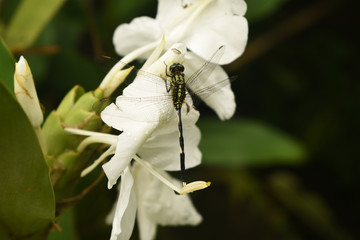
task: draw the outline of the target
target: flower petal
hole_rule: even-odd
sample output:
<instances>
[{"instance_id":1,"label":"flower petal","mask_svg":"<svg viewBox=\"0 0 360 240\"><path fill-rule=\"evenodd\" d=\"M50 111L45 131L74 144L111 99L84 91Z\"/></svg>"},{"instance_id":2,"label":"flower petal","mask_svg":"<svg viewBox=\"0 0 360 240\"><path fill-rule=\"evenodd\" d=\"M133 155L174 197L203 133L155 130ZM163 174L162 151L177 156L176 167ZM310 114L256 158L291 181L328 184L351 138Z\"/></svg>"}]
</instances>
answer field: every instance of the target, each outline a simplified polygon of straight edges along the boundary
<instances>
[{"instance_id":1,"label":"flower petal","mask_svg":"<svg viewBox=\"0 0 360 240\"><path fill-rule=\"evenodd\" d=\"M142 226L144 226L144 216L146 216L148 221L162 225L196 225L200 223L202 219L201 215L195 209L188 195L176 195L171 189L166 186L146 170L137 164L134 163L133 170L135 181L135 188L138 199L138 212L143 217L138 219L141 233ZM181 182L171 177L165 172L161 172L169 179L172 179L173 183L177 185L181 188Z\"/></svg>"},{"instance_id":2,"label":"flower petal","mask_svg":"<svg viewBox=\"0 0 360 240\"><path fill-rule=\"evenodd\" d=\"M216 66L211 75L205 78L201 77L191 84L192 91L195 92L201 89L211 86L218 83L220 88L214 87L214 92L210 91L206 96L201 99L216 112L220 119L223 120L231 118L235 112L236 106L235 97L233 92L231 89L230 81L224 79L229 78L221 66ZM185 75L186 77L188 72L192 73L199 69L204 63L202 59L198 56L191 52L188 52L184 63L185 69ZM219 81L226 81L220 84Z\"/></svg>"},{"instance_id":3,"label":"flower petal","mask_svg":"<svg viewBox=\"0 0 360 240\"><path fill-rule=\"evenodd\" d=\"M233 61L240 56L243 52L247 42L248 28L247 20L242 16L246 11L246 5L245 1L217 0L211 2L196 19L187 30L186 34L183 41L188 47L190 49L204 59L208 59L212 53L222 45L226 45L226 51L219 63L221 64L227 64Z\"/></svg>"},{"instance_id":4,"label":"flower petal","mask_svg":"<svg viewBox=\"0 0 360 240\"><path fill-rule=\"evenodd\" d=\"M118 54L123 56L143 46L153 42L159 41L162 37L163 31L158 23L155 19L148 17L139 17L134 19L128 24L122 24L117 27L114 33L113 38L113 42L115 49ZM144 54L143 58L147 57Z\"/></svg>"},{"instance_id":5,"label":"flower petal","mask_svg":"<svg viewBox=\"0 0 360 240\"><path fill-rule=\"evenodd\" d=\"M148 217L146 213L146 209L143 208L146 206L140 205L142 206L138 206L137 216L137 220L139 228L140 238L142 240L151 240L155 239L157 224Z\"/></svg>"},{"instance_id":6,"label":"flower petal","mask_svg":"<svg viewBox=\"0 0 360 240\"><path fill-rule=\"evenodd\" d=\"M159 23L163 23L164 24L168 23L173 20L174 16L177 16L183 9L182 5L181 0L158 0L158 5L156 19Z\"/></svg>"},{"instance_id":7,"label":"flower petal","mask_svg":"<svg viewBox=\"0 0 360 240\"><path fill-rule=\"evenodd\" d=\"M123 132L119 137L115 154L109 162L102 166L109 180L108 187L111 188L116 182L121 173L131 160L133 156L137 153L141 146L156 128L160 127L169 117L169 111L172 109L170 116L174 117L175 113L171 101L168 101L164 104L156 98L145 98L151 96L157 96L157 94L167 94L165 100L170 100L168 94L166 90L164 81L160 77L151 79L151 81L147 80L145 76L139 75L132 84L127 87L123 92L123 96L119 96L116 101L116 104L112 104L105 108L101 115L102 120L108 125ZM174 46L148 68L149 72L158 76L165 72L164 62L178 61L182 60L186 50L185 44L178 44ZM175 52L173 48L177 48ZM158 81L159 83L153 82Z\"/></svg>"},{"instance_id":8,"label":"flower petal","mask_svg":"<svg viewBox=\"0 0 360 240\"><path fill-rule=\"evenodd\" d=\"M148 140L144 144L138 152L141 157L145 159L158 168L171 171L175 171L180 170L179 155L179 137L177 120L169 122L161 128L156 129ZM197 148L201 138L200 131L195 125L195 123L199 117L199 113L193 109L188 113L186 114L187 108L184 104L182 111L182 115L184 142L186 161L186 168L191 168L201 164L201 151Z\"/></svg>"},{"instance_id":9,"label":"flower petal","mask_svg":"<svg viewBox=\"0 0 360 240\"><path fill-rule=\"evenodd\" d=\"M116 208L112 226L111 240L128 240L132 233L134 225L135 219L136 214L137 204L135 193L133 186L134 184L134 180L131 172L127 166L122 175L122 178L120 192L118 200L116 204Z\"/></svg>"},{"instance_id":10,"label":"flower petal","mask_svg":"<svg viewBox=\"0 0 360 240\"><path fill-rule=\"evenodd\" d=\"M119 135L116 149L115 154L110 161L106 163L102 166L107 177L109 181L108 186L109 190L117 181L117 180L138 150L143 143L144 143L148 136L148 132L152 132L152 128L149 126L155 126L146 123L134 122L133 128L125 131Z\"/></svg>"}]
</instances>

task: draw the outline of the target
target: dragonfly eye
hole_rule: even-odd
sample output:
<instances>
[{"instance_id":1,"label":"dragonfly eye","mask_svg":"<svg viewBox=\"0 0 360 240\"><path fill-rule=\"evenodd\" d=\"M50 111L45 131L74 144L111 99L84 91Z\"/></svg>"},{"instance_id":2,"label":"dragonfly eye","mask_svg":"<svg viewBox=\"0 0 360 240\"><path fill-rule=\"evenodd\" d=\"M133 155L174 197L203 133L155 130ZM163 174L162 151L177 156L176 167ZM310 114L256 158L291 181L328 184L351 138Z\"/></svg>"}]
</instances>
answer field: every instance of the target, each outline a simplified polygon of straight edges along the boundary
<instances>
[{"instance_id":1,"label":"dragonfly eye","mask_svg":"<svg viewBox=\"0 0 360 240\"><path fill-rule=\"evenodd\" d=\"M173 72L176 67L176 64L172 64L169 68L170 72Z\"/></svg>"},{"instance_id":2,"label":"dragonfly eye","mask_svg":"<svg viewBox=\"0 0 360 240\"><path fill-rule=\"evenodd\" d=\"M172 64L169 68L170 72L174 73L175 72L182 72L184 71L184 67L183 65L179 63L174 63L176 64Z\"/></svg>"}]
</instances>

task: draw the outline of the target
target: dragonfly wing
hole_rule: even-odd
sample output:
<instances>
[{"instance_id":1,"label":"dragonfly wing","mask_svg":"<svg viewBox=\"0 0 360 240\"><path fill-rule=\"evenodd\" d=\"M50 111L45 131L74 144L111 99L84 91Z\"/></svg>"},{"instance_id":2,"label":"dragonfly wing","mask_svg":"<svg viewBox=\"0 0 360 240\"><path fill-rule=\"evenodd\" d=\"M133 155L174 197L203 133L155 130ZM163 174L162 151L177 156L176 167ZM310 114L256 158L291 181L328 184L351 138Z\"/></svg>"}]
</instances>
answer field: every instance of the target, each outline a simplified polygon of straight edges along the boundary
<instances>
[{"instance_id":1,"label":"dragonfly wing","mask_svg":"<svg viewBox=\"0 0 360 240\"><path fill-rule=\"evenodd\" d=\"M167 95L160 96L138 97L129 97L121 96L117 97L115 105L116 107L116 111L115 115L132 121L147 122L152 122L167 121L175 116L175 110L172 104L171 96Z\"/></svg>"},{"instance_id":2,"label":"dragonfly wing","mask_svg":"<svg viewBox=\"0 0 360 240\"><path fill-rule=\"evenodd\" d=\"M216 112L220 119L224 120L230 118L234 114L236 106L234 94L231 89L231 82L236 80L236 76L231 78L226 78L213 84L199 89L193 90L189 88L188 89L193 99L195 108L202 102L204 102Z\"/></svg>"},{"instance_id":3,"label":"dragonfly wing","mask_svg":"<svg viewBox=\"0 0 360 240\"><path fill-rule=\"evenodd\" d=\"M212 55L212 56L209 60L204 63L201 61L199 57L194 54L187 54L192 58L190 62L191 62L192 66L187 66L185 61L186 69L189 67L191 68L195 67L197 70L188 78L186 82L187 86L191 87L193 85L199 83L197 82L202 82L207 81L207 80L212 73L214 69L218 66L218 68L222 68L220 67L219 67L218 63L224 53L226 47L222 46Z\"/></svg>"},{"instance_id":4,"label":"dragonfly wing","mask_svg":"<svg viewBox=\"0 0 360 240\"><path fill-rule=\"evenodd\" d=\"M159 76L152 73L141 70L137 70L137 76L140 77L144 78L144 80L149 81L153 82L151 83L159 84L163 85L165 89L165 82L166 78L163 78ZM164 64L164 70L166 66Z\"/></svg>"},{"instance_id":5,"label":"dragonfly wing","mask_svg":"<svg viewBox=\"0 0 360 240\"><path fill-rule=\"evenodd\" d=\"M238 78L236 77L229 77L231 78L226 78L213 84L209 86L203 87L199 89L193 90L191 88L187 88L192 92L189 94L194 95L195 95L200 98L204 101L213 94L214 94L224 88L229 87L232 85L230 84ZM196 102L195 105L199 102Z\"/></svg>"}]
</instances>

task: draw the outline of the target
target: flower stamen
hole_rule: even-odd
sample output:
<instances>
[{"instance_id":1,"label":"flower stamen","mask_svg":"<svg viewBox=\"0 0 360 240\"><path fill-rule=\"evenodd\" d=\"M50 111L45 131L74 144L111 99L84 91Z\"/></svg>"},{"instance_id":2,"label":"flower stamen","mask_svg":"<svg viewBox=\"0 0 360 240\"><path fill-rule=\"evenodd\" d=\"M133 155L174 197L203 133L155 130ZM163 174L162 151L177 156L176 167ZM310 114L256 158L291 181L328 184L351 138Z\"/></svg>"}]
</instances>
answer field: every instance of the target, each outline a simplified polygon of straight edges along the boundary
<instances>
[{"instance_id":1,"label":"flower stamen","mask_svg":"<svg viewBox=\"0 0 360 240\"><path fill-rule=\"evenodd\" d=\"M83 177L85 176L98 166L105 158L115 153L116 145L111 145L104 153L100 155L101 156L92 163L94 164L92 164L81 172L80 176Z\"/></svg>"},{"instance_id":2,"label":"flower stamen","mask_svg":"<svg viewBox=\"0 0 360 240\"><path fill-rule=\"evenodd\" d=\"M204 189L210 186L210 182L201 181L197 181L189 183L183 183L183 188L180 189L176 186L169 180L158 172L157 168L156 168L148 162L135 155L133 159L145 168L158 179L178 194L181 195Z\"/></svg>"}]
</instances>

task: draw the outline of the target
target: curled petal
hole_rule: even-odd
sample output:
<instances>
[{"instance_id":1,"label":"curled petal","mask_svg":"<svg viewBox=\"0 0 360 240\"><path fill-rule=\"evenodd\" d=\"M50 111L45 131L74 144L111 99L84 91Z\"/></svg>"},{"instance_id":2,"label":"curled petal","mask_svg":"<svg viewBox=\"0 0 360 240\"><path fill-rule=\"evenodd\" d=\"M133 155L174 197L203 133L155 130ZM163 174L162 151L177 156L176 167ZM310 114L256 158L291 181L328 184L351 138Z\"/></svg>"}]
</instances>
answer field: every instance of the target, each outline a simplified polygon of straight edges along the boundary
<instances>
[{"instance_id":1,"label":"curled petal","mask_svg":"<svg viewBox=\"0 0 360 240\"><path fill-rule=\"evenodd\" d=\"M227 47L224 55L218 64L227 64L233 61L242 54L246 45L248 36L248 27L247 20L242 16L246 11L246 5L244 1L216 0L211 3L193 23L192 28L188 30L186 35L183 40L187 47L204 59L208 59L212 53L220 46L224 45Z\"/></svg>"},{"instance_id":2,"label":"curled petal","mask_svg":"<svg viewBox=\"0 0 360 240\"><path fill-rule=\"evenodd\" d=\"M230 63L236 59L241 56L245 48L247 41L248 30L247 26L247 22L245 18L238 16L223 16L218 18L218 21L210 23L206 23L204 28L200 29L192 34L188 34L184 41L190 49L197 53L200 56L205 59L209 58L211 53L221 46L223 45L227 47L223 56L219 62L221 65ZM232 26L230 30L228 26Z\"/></svg>"},{"instance_id":3,"label":"curled petal","mask_svg":"<svg viewBox=\"0 0 360 240\"><path fill-rule=\"evenodd\" d=\"M122 24L117 27L114 33L113 38L113 42L115 49L118 54L123 56L143 46L153 42L159 41L162 37L163 31L158 23L155 19L148 17L139 17L134 19L128 24ZM145 57L145 55L141 57Z\"/></svg>"},{"instance_id":4,"label":"curled petal","mask_svg":"<svg viewBox=\"0 0 360 240\"><path fill-rule=\"evenodd\" d=\"M194 52L204 59L208 59L213 52L222 45L226 46L225 53L219 64L228 64L240 56L243 52L247 42L248 28L247 20L243 17L247 8L246 3L242 0L209 0L187 1L179 1L159 0L158 11L156 18L164 29L169 42L183 42Z\"/></svg>"},{"instance_id":5,"label":"curled petal","mask_svg":"<svg viewBox=\"0 0 360 240\"><path fill-rule=\"evenodd\" d=\"M109 190L117 181L117 180L138 150L148 137L148 133L152 131L151 126L154 126L146 123L137 122L134 126L132 130L126 130L121 134L119 135L116 149L115 154L107 163L102 166L107 177L109 181L108 186Z\"/></svg>"},{"instance_id":6,"label":"curled petal","mask_svg":"<svg viewBox=\"0 0 360 240\"><path fill-rule=\"evenodd\" d=\"M234 94L231 89L230 81L225 79L229 78L221 66L216 66L210 76L206 77L206 79L201 78L196 80L198 84L192 84L192 90L195 92L200 89L219 84L218 88L214 87L215 88L209 91L209 95L206 95L206 98L202 98L203 101L216 112L220 119L223 120L231 118L235 112L236 106L235 98ZM184 62L185 70L185 74L188 72L193 73L203 65L203 60L198 56L191 52L186 55L186 61ZM219 83L219 82L225 80L225 82Z\"/></svg>"},{"instance_id":7,"label":"curled petal","mask_svg":"<svg viewBox=\"0 0 360 240\"><path fill-rule=\"evenodd\" d=\"M134 185L134 181L133 177L129 168L127 167L122 175L122 178L120 192L116 205L115 213L112 226L112 231L110 240L125 240L130 239L133 229L135 221L136 212L137 204L135 192L133 187Z\"/></svg>"}]
</instances>

